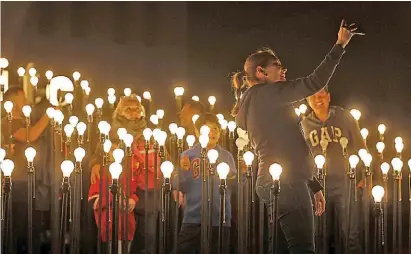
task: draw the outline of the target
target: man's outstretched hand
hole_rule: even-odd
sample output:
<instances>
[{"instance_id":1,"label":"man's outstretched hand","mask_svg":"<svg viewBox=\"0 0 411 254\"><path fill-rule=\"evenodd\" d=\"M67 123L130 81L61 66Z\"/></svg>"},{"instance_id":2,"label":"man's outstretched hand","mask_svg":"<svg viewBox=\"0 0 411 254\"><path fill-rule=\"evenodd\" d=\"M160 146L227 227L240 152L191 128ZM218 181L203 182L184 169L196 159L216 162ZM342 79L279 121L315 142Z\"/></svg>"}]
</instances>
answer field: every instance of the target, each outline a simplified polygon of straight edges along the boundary
<instances>
[{"instance_id":1,"label":"man's outstretched hand","mask_svg":"<svg viewBox=\"0 0 411 254\"><path fill-rule=\"evenodd\" d=\"M340 30L339 28L337 43L335 44L341 44L343 48L349 43L352 37L355 33L354 32L358 29L355 25L355 23L353 23L349 25L348 26L346 22L344 19L341 21Z\"/></svg>"}]
</instances>

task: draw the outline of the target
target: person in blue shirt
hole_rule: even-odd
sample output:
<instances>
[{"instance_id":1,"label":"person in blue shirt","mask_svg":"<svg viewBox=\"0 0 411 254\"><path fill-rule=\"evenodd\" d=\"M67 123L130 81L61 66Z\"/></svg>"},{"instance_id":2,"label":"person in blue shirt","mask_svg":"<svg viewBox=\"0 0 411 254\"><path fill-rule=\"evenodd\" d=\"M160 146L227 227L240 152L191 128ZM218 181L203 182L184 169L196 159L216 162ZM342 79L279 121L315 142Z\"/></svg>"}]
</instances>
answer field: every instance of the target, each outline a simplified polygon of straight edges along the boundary
<instances>
[{"instance_id":1,"label":"person in blue shirt","mask_svg":"<svg viewBox=\"0 0 411 254\"><path fill-rule=\"evenodd\" d=\"M180 190L184 193L186 200L182 227L180 231L177 250L177 254L195 253L200 250L201 242L201 227L202 185L200 168L201 158L201 146L198 144L182 153L180 164L181 169L180 186ZM195 126L195 133L198 139L200 135L200 128L205 125L210 128L209 139L207 150L214 149L218 151L219 155L216 165L222 162L228 163L230 170L228 178L228 184L226 196L226 223L223 229L225 239L224 246L224 253L228 253L231 215L231 203L230 199L232 187L237 183L235 182L237 172L236 165L232 154L218 145L221 130L216 115L209 113L204 113L197 120ZM214 196L212 220L212 239L209 240L211 253L218 253L218 233L220 202L218 175L216 173L214 183Z\"/></svg>"}]
</instances>

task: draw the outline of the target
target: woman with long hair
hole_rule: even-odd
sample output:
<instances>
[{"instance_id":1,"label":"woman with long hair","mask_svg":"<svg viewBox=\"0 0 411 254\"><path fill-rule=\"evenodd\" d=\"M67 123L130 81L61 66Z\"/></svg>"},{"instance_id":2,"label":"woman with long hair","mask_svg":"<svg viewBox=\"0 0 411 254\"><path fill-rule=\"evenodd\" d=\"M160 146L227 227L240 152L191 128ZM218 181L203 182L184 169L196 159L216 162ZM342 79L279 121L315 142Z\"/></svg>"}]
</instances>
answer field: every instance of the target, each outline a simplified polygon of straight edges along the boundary
<instances>
[{"instance_id":1,"label":"woman with long hair","mask_svg":"<svg viewBox=\"0 0 411 254\"><path fill-rule=\"evenodd\" d=\"M314 94L326 86L331 78L345 51L344 49L352 37L356 29L353 23L348 27L343 19L339 30L337 42L318 67L309 76L290 81L286 81L286 69L272 50L264 49L252 54L246 59L243 72L233 75L232 83L236 93L237 102L232 112L239 127L247 131L252 145L259 158L259 168L256 183L256 191L258 195L267 205L269 213L273 207L270 198L270 191L273 181L269 173L269 166L276 162L280 164L284 170L281 176L281 190L279 202L279 224L285 236L291 254L315 253L314 242L314 220L310 190L314 193L316 215L321 215L325 209L325 200L321 190L321 186L313 177L313 171L308 162L309 149L303 138L300 126L294 110L293 103L304 99ZM243 88L248 89L242 93Z\"/></svg>"}]
</instances>

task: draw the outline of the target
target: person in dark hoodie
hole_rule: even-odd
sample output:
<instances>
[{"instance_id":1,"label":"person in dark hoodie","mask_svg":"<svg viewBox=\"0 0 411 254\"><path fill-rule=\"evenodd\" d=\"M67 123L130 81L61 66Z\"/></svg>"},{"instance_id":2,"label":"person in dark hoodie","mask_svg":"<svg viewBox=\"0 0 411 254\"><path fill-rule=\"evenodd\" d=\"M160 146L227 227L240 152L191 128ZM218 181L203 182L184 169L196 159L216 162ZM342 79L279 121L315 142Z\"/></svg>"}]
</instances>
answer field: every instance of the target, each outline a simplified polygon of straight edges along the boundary
<instances>
[{"instance_id":1,"label":"person in dark hoodie","mask_svg":"<svg viewBox=\"0 0 411 254\"><path fill-rule=\"evenodd\" d=\"M345 162L340 143L340 139L344 137L348 139L347 154L357 154L359 150L366 147L360 132L359 126L347 110L334 106L330 106L331 97L327 87L315 94L307 98L308 103L313 111L302 120L302 125L304 132L304 137L309 145L314 156L322 153L320 142L322 138L327 139L328 143L326 154L327 175L326 180L327 184L326 191L327 202L326 209L331 212L327 214L327 221L332 222L336 217L337 221L338 229L334 229L333 232L339 231L341 236L345 239L347 227L346 215L348 198L347 197L347 178ZM352 216L348 240L349 252L353 254L361 253L358 216ZM358 213L358 202L352 202L351 206L353 213ZM336 212L333 215L331 211Z\"/></svg>"},{"instance_id":2,"label":"person in dark hoodie","mask_svg":"<svg viewBox=\"0 0 411 254\"><path fill-rule=\"evenodd\" d=\"M281 191L279 201L279 224L285 236L290 254L315 253L313 211L310 190L314 192L316 211L317 216L322 214L325 208L325 200L321 191L322 187L317 181L313 181L313 171L307 160L309 149L303 138L301 128L294 112L293 103L304 99L320 90L328 84L346 48L356 29L353 24L348 27L343 19L339 30L337 42L319 66L309 76L291 81L286 81L285 75L287 71L273 51L269 50L258 51L247 58L244 65L244 76L238 73L233 76L233 86L236 90L237 102L232 112L236 117L237 126L248 132L251 143L259 158L259 168L256 183L256 191L261 200L268 205L268 215L272 209L272 203L270 199L270 191L273 181L269 173L269 167L274 163L279 163L283 169L281 177ZM241 93L243 77L248 88L242 95Z\"/></svg>"}]
</instances>

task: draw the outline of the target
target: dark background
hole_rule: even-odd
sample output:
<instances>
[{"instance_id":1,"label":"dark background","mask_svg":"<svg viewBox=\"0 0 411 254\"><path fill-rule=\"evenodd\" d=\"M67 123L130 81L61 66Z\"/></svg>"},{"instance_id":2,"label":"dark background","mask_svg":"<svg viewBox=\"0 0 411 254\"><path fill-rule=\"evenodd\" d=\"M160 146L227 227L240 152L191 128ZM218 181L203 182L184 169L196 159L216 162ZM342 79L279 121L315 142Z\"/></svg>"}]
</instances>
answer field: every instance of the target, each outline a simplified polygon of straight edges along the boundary
<instances>
[{"instance_id":1,"label":"dark background","mask_svg":"<svg viewBox=\"0 0 411 254\"><path fill-rule=\"evenodd\" d=\"M362 123L375 137L378 122L387 123L387 133L392 136L403 135L407 149L407 132L409 124L410 99L411 39L409 34L411 6L410 2L2 2L1 33L1 45L2 55L11 61L10 71L15 76L17 67L24 66L29 62L34 62L36 67L43 75L47 69L52 69L54 73L68 75L77 70L91 83L92 94L106 97L106 89L110 86L121 88L116 94L122 94L122 88L129 86L140 95L146 89L151 90L156 106L174 110L173 89L177 84L184 84L188 98L196 93L205 104L208 95L216 95L218 108L227 113L233 101L229 82L230 73L240 69L246 56L261 47L266 46L273 48L288 68L288 79L307 75L317 66L335 42L341 16L353 20L363 27L367 35L353 38L330 86L333 96L333 102L346 108L356 107L363 112L364 119ZM393 142L387 140L387 147L394 147Z\"/></svg>"}]
</instances>

